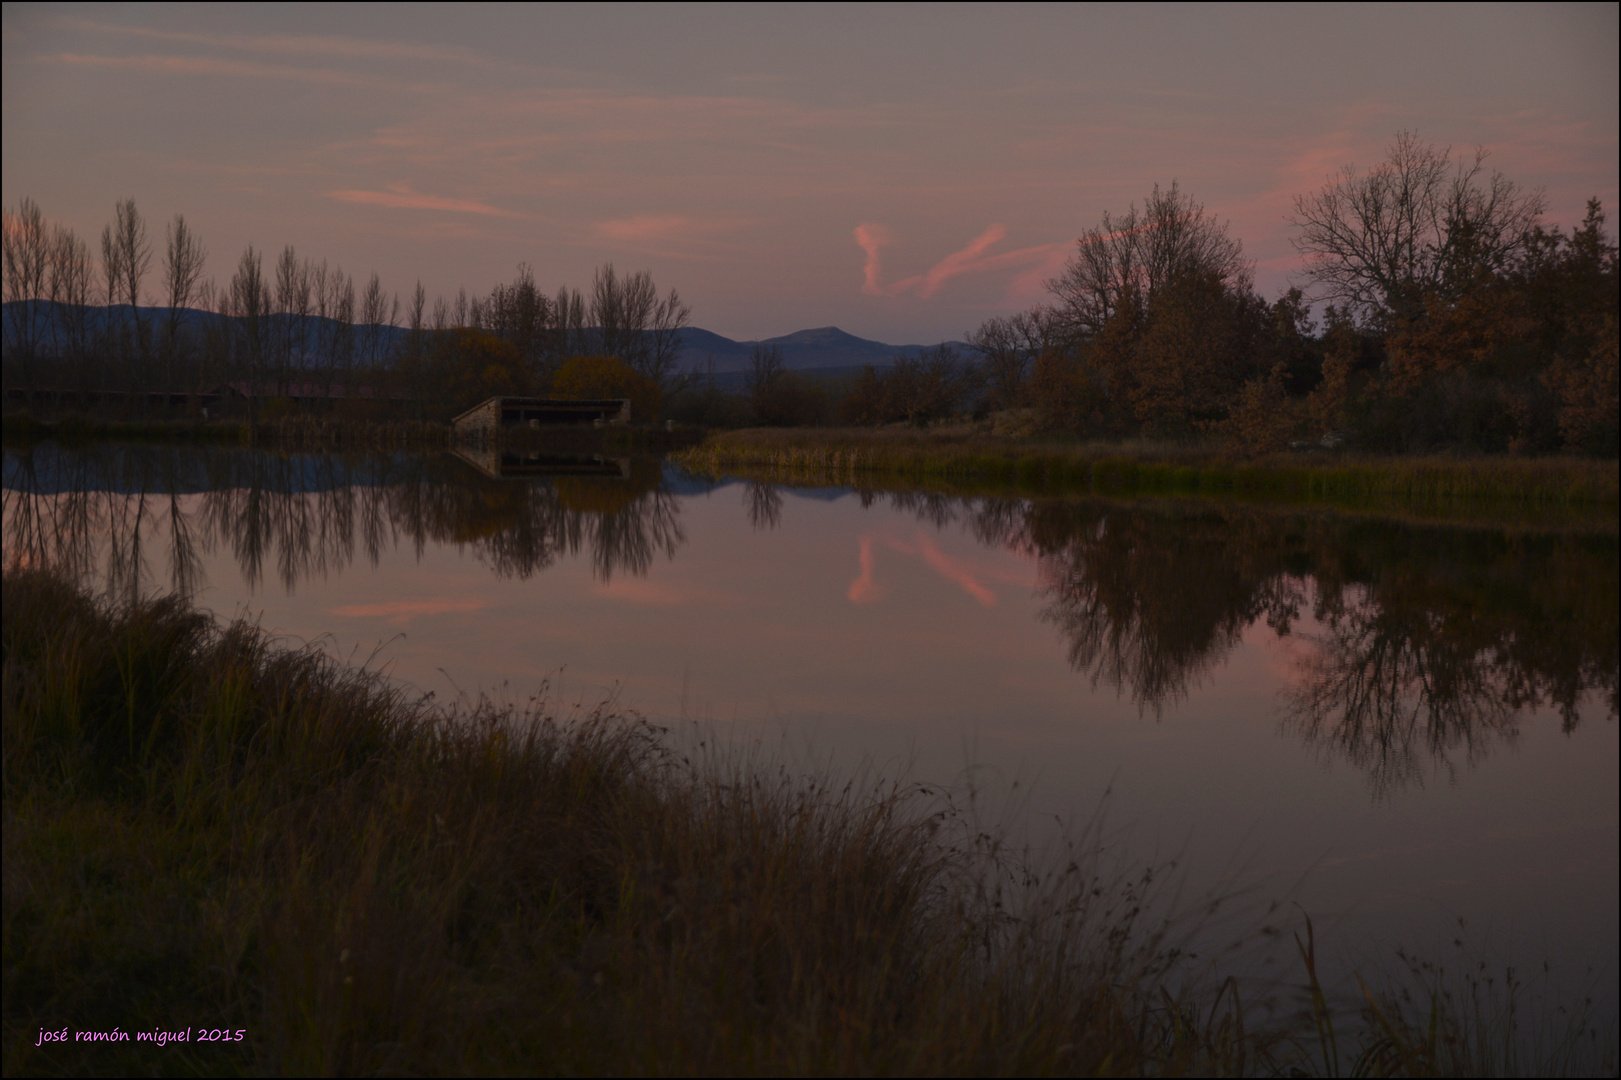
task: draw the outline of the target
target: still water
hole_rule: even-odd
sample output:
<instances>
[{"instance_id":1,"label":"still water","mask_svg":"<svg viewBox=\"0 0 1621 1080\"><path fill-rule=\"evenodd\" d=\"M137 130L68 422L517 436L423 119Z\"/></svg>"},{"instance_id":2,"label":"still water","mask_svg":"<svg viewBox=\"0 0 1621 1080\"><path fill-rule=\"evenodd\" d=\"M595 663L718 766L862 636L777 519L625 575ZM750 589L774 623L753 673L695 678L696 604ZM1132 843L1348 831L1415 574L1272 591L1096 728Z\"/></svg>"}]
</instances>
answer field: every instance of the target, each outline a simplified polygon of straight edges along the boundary
<instances>
[{"instance_id":1,"label":"still water","mask_svg":"<svg viewBox=\"0 0 1621 1080\"><path fill-rule=\"evenodd\" d=\"M354 457L111 447L68 450L48 445L4 453L4 540L7 565L58 565L120 595L182 590L210 609L372 664L443 699L489 691L590 706L606 698L663 723L691 724L799 761L973 786L1029 835L1106 814L1109 835L1140 861L1177 862L1185 897L1237 890L1282 926L1307 911L1343 967L1388 963L1398 947L1454 965L1470 960L1552 970L1556 987L1591 984L1613 1013L1618 946L1618 547L1616 523L1498 528L1201 501L990 498L698 480L658 460L508 455Z\"/></svg>"}]
</instances>

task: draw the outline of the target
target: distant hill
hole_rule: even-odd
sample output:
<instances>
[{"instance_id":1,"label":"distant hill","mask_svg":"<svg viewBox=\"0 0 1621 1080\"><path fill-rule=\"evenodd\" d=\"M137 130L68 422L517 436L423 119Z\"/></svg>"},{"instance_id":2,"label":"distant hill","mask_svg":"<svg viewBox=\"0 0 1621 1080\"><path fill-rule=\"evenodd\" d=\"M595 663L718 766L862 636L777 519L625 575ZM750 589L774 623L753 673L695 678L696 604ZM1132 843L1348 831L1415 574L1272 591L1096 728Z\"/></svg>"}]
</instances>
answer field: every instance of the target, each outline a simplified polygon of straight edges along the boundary
<instances>
[{"instance_id":1,"label":"distant hill","mask_svg":"<svg viewBox=\"0 0 1621 1080\"><path fill-rule=\"evenodd\" d=\"M780 347L786 367L793 370L856 369L866 365L887 366L897 355L917 351L928 346L893 345L854 336L833 326L798 331L759 342ZM712 359L716 373L746 371L756 342L735 340L695 326L682 330L681 370L704 372ZM92 337L130 325L129 308L92 307L85 312L87 329ZM45 343L51 341L53 328L61 335L61 324L51 325L66 315L46 303L36 306L36 336ZM184 308L179 321L190 333L200 332L211 313ZM167 318L167 309L142 307L141 318L156 327ZM405 329L387 326L381 332L383 348L405 336ZM20 304L5 304L5 319L23 318ZM5 340L10 341L12 327L8 326Z\"/></svg>"},{"instance_id":2,"label":"distant hill","mask_svg":"<svg viewBox=\"0 0 1621 1080\"><path fill-rule=\"evenodd\" d=\"M840 368L859 368L866 365L883 366L890 364L896 356L928 347L917 345L891 345L854 336L835 326L803 330L763 340L759 344L780 346L786 367L793 370ZM712 357L716 372L741 371L748 368L755 342L734 340L700 328L686 328L682 334L682 368L703 371Z\"/></svg>"}]
</instances>

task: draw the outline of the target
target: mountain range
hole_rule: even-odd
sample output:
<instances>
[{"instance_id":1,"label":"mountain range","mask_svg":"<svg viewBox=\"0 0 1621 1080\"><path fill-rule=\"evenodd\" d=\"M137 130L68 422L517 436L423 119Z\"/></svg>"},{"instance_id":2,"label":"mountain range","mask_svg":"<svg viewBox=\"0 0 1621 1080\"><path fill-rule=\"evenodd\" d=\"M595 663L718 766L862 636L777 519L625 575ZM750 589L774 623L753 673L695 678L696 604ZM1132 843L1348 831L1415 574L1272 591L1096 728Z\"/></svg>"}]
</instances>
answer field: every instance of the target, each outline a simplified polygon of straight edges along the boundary
<instances>
[{"instance_id":1,"label":"mountain range","mask_svg":"<svg viewBox=\"0 0 1621 1080\"><path fill-rule=\"evenodd\" d=\"M777 346L781 350L785 366L791 370L855 369L864 365L887 366L898 355L916 352L928 346L888 344L852 335L834 326L802 330L761 341L738 341L699 327L686 327L681 333L682 350L679 362L680 370L703 372L712 364L717 374L747 370L755 345ZM86 312L87 331L93 336L129 323L128 308L93 307ZM35 310L37 339L50 341L52 317L57 314L51 304L39 304ZM6 342L13 341L13 319L23 319L21 303L5 304ZM192 309L182 309L179 322L188 329L199 328L209 313ZM158 327L169 317L166 308L142 307L141 318ZM404 328L386 327L381 338L385 348L407 332Z\"/></svg>"}]
</instances>

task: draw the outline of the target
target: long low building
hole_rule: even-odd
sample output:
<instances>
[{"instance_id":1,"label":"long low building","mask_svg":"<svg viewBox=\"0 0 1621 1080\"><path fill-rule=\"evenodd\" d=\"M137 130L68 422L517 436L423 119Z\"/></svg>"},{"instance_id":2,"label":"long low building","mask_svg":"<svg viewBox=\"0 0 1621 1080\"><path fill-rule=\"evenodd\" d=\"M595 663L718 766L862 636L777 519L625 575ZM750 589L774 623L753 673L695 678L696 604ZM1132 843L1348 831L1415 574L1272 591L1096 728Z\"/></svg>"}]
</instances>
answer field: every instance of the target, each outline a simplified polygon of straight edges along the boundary
<instances>
[{"instance_id":1,"label":"long low building","mask_svg":"<svg viewBox=\"0 0 1621 1080\"><path fill-rule=\"evenodd\" d=\"M626 424L630 419L630 399L564 399L508 396L489 398L453 418L451 424L458 434L482 434L505 427L527 426L588 425L598 423Z\"/></svg>"}]
</instances>

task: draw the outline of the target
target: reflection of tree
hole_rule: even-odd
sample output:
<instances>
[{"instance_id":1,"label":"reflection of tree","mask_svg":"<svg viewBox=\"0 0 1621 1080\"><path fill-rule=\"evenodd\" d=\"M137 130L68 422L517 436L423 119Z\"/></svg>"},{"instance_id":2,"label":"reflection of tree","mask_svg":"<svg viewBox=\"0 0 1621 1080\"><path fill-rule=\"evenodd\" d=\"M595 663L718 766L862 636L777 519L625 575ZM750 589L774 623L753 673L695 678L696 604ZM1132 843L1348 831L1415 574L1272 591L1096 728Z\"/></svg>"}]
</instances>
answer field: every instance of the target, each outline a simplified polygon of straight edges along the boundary
<instances>
[{"instance_id":1,"label":"reflection of tree","mask_svg":"<svg viewBox=\"0 0 1621 1080\"><path fill-rule=\"evenodd\" d=\"M1042 587L1050 601L1041 616L1067 637L1071 666L1088 674L1094 687L1101 682L1130 692L1139 706L1160 715L1165 706L1181 700L1236 646L1246 628L1264 614L1272 624L1286 626L1298 610L1300 594L1296 580L1271 568L1243 530L1216 513L1173 513L1080 506L1049 505L1032 508L1028 542L1039 556Z\"/></svg>"},{"instance_id":2,"label":"reflection of tree","mask_svg":"<svg viewBox=\"0 0 1621 1080\"><path fill-rule=\"evenodd\" d=\"M1317 617L1324 628L1290 692L1285 724L1309 742L1355 763L1367 773L1376 793L1423 780L1432 768L1452 773L1455 754L1470 764L1484 756L1494 741L1514 741L1521 709L1548 706L1558 710L1566 732L1576 727L1583 698L1593 691L1606 694L1609 717L1617 715L1618 641L1618 573L1614 538L1512 535L1448 530L1381 530L1362 525L1351 530L1382 557L1362 563L1346 581L1346 566L1325 567L1318 578Z\"/></svg>"},{"instance_id":3,"label":"reflection of tree","mask_svg":"<svg viewBox=\"0 0 1621 1080\"><path fill-rule=\"evenodd\" d=\"M149 549L167 553L171 588L189 593L198 583L201 551L225 543L249 585L256 588L270 572L289 593L305 581L339 571L360 557L375 565L385 551L408 541L420 557L429 542L470 546L499 575L526 578L550 566L560 555L587 554L599 580L617 573L645 574L660 551L670 557L684 540L675 499L660 490L656 463L638 463L623 477L572 477L554 480L490 480L445 457L349 458L333 455L281 455L249 452L100 447L70 452L47 448L6 453L5 541L10 564L54 565L77 577L104 570L109 588L126 595L144 588Z\"/></svg>"},{"instance_id":4,"label":"reflection of tree","mask_svg":"<svg viewBox=\"0 0 1621 1080\"><path fill-rule=\"evenodd\" d=\"M1302 665L1301 682L1290 691L1289 724L1307 741L1337 752L1367 773L1376 793L1423 779L1432 762L1453 773L1449 754L1460 749L1471 764L1485 753L1493 738L1515 739L1514 708L1490 656L1481 652L1474 641L1449 633L1424 613L1386 610L1364 601L1328 617L1329 632Z\"/></svg>"},{"instance_id":5,"label":"reflection of tree","mask_svg":"<svg viewBox=\"0 0 1621 1080\"><path fill-rule=\"evenodd\" d=\"M1290 635L1309 596L1322 632L1289 692L1285 726L1329 753L1353 762L1380 792L1483 757L1495 742L1513 740L1520 710L1548 705L1558 710L1567 731L1575 728L1586 695L1603 694L1612 720L1618 713L1618 543L1613 535L1523 534L1204 504L1116 504L1082 501L958 500L906 495L887 497L892 506L941 527L956 520L983 542L1029 553L1038 559L1045 620L1065 635L1071 664L1093 682L1127 690L1141 707L1159 715L1223 662L1245 631L1263 618L1278 636Z\"/></svg>"},{"instance_id":6,"label":"reflection of tree","mask_svg":"<svg viewBox=\"0 0 1621 1080\"><path fill-rule=\"evenodd\" d=\"M757 530L773 530L780 524L783 504L782 496L777 486L767 483L749 481L744 484L743 499L751 525Z\"/></svg>"}]
</instances>

